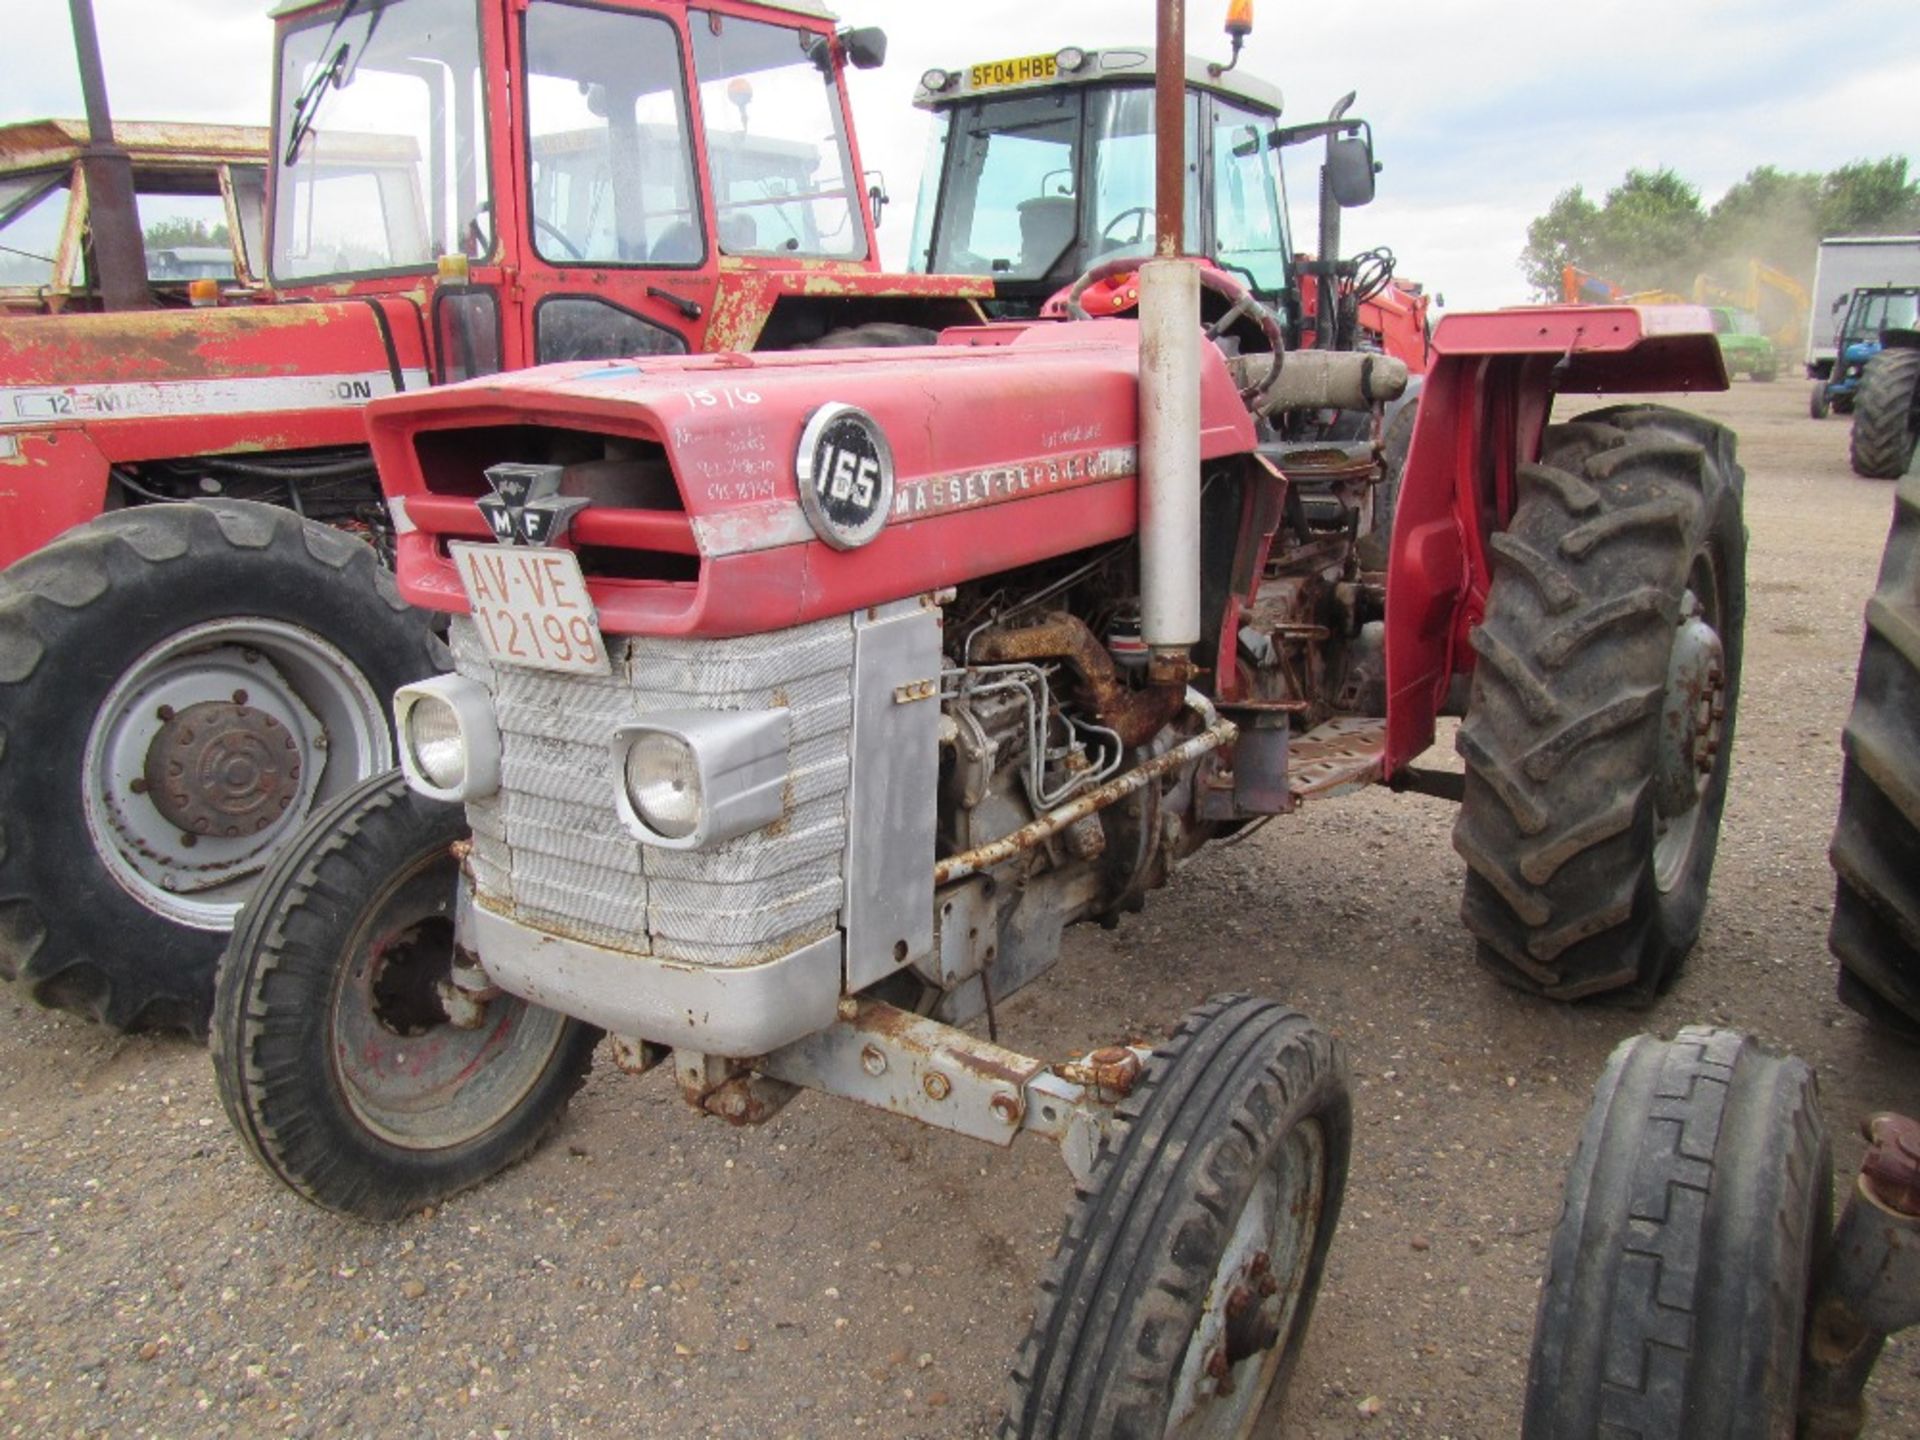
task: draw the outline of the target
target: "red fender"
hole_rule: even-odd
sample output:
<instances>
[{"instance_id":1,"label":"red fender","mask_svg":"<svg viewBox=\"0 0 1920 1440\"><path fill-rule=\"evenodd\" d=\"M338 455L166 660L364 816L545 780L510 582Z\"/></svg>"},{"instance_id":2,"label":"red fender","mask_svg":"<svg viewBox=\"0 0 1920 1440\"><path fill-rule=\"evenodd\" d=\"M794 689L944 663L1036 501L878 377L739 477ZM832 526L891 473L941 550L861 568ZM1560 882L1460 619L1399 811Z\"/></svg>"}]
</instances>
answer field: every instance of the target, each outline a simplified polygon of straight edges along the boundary
<instances>
[{"instance_id":1,"label":"red fender","mask_svg":"<svg viewBox=\"0 0 1920 1440\"><path fill-rule=\"evenodd\" d=\"M1704 307L1556 306L1448 315L1433 335L1434 362L1423 389L1397 507L1389 559L1386 620L1388 704L1386 772L1397 774L1433 742L1435 723L1454 675L1470 672L1474 656L1466 638L1483 617L1490 572L1487 539L1508 524L1515 506L1517 469L1536 459L1556 394L1722 391L1729 380Z\"/></svg>"}]
</instances>

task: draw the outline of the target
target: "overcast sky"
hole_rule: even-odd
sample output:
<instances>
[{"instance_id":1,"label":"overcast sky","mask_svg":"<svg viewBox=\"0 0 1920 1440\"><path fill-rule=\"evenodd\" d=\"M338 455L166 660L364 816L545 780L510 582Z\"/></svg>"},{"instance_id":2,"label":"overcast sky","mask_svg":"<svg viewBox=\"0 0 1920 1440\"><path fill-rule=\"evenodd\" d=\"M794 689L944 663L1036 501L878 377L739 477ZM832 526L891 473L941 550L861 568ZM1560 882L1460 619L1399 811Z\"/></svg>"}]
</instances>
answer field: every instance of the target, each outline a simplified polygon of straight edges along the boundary
<instances>
[{"instance_id":1,"label":"overcast sky","mask_svg":"<svg viewBox=\"0 0 1920 1440\"><path fill-rule=\"evenodd\" d=\"M1757 164L1822 171L1854 159L1904 152L1920 173L1920 6L1909 0L1652 0L1377 0L1365 5L1261 3L1242 66L1281 86L1291 121L1320 117L1345 90L1360 92L1355 113L1372 120L1382 171L1377 202L1347 218L1346 250L1391 244L1405 273L1444 293L1451 309L1515 303L1527 298L1516 261L1529 223L1566 185L1581 183L1596 199L1631 167L1671 166L1699 186L1708 203ZM883 25L892 43L885 69L856 76L851 93L866 166L884 171L895 201L880 232L887 261L904 263L927 118L909 108L914 81L926 67L1152 38L1152 0L845 0L836 7L847 23ZM95 0L114 112L122 118L266 122L272 33L265 0ZM9 41L0 52L0 122L82 111L64 0L5 0ZM1223 58L1225 0L1188 0L1190 51ZM1313 180L1303 148L1290 163L1297 237L1311 237Z\"/></svg>"}]
</instances>

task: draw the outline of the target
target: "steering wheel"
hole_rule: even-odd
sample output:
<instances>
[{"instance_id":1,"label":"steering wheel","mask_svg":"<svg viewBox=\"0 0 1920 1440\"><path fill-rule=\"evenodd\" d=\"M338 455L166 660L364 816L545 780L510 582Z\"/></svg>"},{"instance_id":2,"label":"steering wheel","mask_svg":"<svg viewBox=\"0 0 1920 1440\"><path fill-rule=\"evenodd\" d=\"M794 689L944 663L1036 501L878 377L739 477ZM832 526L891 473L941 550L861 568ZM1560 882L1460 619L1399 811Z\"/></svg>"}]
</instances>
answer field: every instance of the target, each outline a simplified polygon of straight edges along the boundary
<instances>
[{"instance_id":1,"label":"steering wheel","mask_svg":"<svg viewBox=\"0 0 1920 1440\"><path fill-rule=\"evenodd\" d=\"M1154 218L1155 212L1151 207L1135 206L1117 213L1102 227L1100 238L1107 249L1114 245L1137 244L1145 238L1147 222ZM1134 221L1134 230L1132 236L1124 240L1112 233L1121 223L1131 217Z\"/></svg>"},{"instance_id":2,"label":"steering wheel","mask_svg":"<svg viewBox=\"0 0 1920 1440\"><path fill-rule=\"evenodd\" d=\"M584 263L587 258L568 236L556 226L536 214L531 217L534 232L544 234L555 241L566 253L567 258ZM486 237L480 226L482 217L490 215L494 208L492 200L484 200L477 205L465 228L462 239L476 252L485 246Z\"/></svg>"},{"instance_id":3,"label":"steering wheel","mask_svg":"<svg viewBox=\"0 0 1920 1440\"><path fill-rule=\"evenodd\" d=\"M1279 317L1234 276L1205 263L1194 261L1202 287L1228 301L1228 310L1202 332L1211 343L1242 317L1250 318L1259 327L1271 350L1272 363L1264 378L1239 390L1240 397L1250 410L1263 415L1270 406L1284 364L1285 348L1284 332ZM1082 321L1093 318L1081 302L1089 288L1113 277L1138 270L1144 261L1136 257L1115 257L1094 264L1073 283L1066 297L1066 308L1071 319Z\"/></svg>"}]
</instances>

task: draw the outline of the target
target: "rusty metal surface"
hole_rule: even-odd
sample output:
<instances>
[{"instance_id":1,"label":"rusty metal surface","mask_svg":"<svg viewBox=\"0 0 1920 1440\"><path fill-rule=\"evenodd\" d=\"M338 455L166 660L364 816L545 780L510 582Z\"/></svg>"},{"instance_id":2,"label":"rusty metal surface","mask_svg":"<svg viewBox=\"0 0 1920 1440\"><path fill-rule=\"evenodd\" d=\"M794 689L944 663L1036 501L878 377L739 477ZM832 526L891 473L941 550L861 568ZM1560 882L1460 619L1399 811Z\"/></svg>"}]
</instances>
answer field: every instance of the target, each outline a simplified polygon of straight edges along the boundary
<instances>
[{"instance_id":1,"label":"rusty metal surface","mask_svg":"<svg viewBox=\"0 0 1920 1440\"><path fill-rule=\"evenodd\" d=\"M1920 1120L1898 1114L1884 1113L1872 1117L1863 1128L1870 1144L1862 1163L1861 1176L1863 1182L1879 1203L1907 1217L1920 1218Z\"/></svg>"},{"instance_id":2,"label":"rusty metal surface","mask_svg":"<svg viewBox=\"0 0 1920 1440\"><path fill-rule=\"evenodd\" d=\"M1318 799L1377 782L1382 778L1386 721L1368 718L1339 718L1328 721L1292 740L1288 782L1295 799Z\"/></svg>"},{"instance_id":3,"label":"rusty metal surface","mask_svg":"<svg viewBox=\"0 0 1920 1440\"><path fill-rule=\"evenodd\" d=\"M238 837L257 833L276 823L300 795L300 745L296 736L270 712L247 703L245 691L237 691L232 701L202 701L175 713L163 706L163 722L149 749L142 783L155 808L178 830L199 835Z\"/></svg>"},{"instance_id":4,"label":"rusty metal surface","mask_svg":"<svg viewBox=\"0 0 1920 1440\"><path fill-rule=\"evenodd\" d=\"M1009 1146L1021 1129L1027 1110L1026 1085L1047 1069L1043 1061L1013 1051L950 1026L870 999L843 999L836 1023L759 1060L755 1068L771 1079L820 1090L998 1145Z\"/></svg>"},{"instance_id":5,"label":"rusty metal surface","mask_svg":"<svg viewBox=\"0 0 1920 1440\"><path fill-rule=\"evenodd\" d=\"M1155 135L1156 255L1164 260L1178 256L1183 248L1185 177L1185 0L1158 0L1156 15Z\"/></svg>"},{"instance_id":6,"label":"rusty metal surface","mask_svg":"<svg viewBox=\"0 0 1920 1440\"><path fill-rule=\"evenodd\" d=\"M265 163L269 135L266 127L175 122L120 121L112 123L113 139L128 152L136 165L171 164L198 166L227 162ZM69 166L79 159L87 143L87 123L72 119L42 119L0 126L0 175Z\"/></svg>"},{"instance_id":7,"label":"rusty metal surface","mask_svg":"<svg viewBox=\"0 0 1920 1440\"><path fill-rule=\"evenodd\" d=\"M1814 1280L1801 1371L1798 1434L1805 1440L1849 1440L1863 1432L1868 1415L1864 1391L1889 1335L1920 1323L1920 1174L1920 1122L1905 1116L1881 1113L1862 1126L1869 1144L1855 1188L1826 1248Z\"/></svg>"},{"instance_id":8,"label":"rusty metal surface","mask_svg":"<svg viewBox=\"0 0 1920 1440\"><path fill-rule=\"evenodd\" d=\"M990 663L1012 663L1054 659L1065 661L1076 675L1084 702L1099 724L1116 732L1128 749L1144 744L1179 713L1185 698L1185 677L1135 690L1120 674L1108 650L1080 618L1065 612L1052 612L1033 625L988 632L978 637L972 644L973 658Z\"/></svg>"},{"instance_id":9,"label":"rusty metal surface","mask_svg":"<svg viewBox=\"0 0 1920 1440\"><path fill-rule=\"evenodd\" d=\"M1089 789L1071 801L998 840L943 859L935 867L936 887L997 866L1049 839L1083 817L1113 805L1164 774L1234 741L1239 729L1229 720L1215 720L1208 728L1171 749L1110 780Z\"/></svg>"}]
</instances>

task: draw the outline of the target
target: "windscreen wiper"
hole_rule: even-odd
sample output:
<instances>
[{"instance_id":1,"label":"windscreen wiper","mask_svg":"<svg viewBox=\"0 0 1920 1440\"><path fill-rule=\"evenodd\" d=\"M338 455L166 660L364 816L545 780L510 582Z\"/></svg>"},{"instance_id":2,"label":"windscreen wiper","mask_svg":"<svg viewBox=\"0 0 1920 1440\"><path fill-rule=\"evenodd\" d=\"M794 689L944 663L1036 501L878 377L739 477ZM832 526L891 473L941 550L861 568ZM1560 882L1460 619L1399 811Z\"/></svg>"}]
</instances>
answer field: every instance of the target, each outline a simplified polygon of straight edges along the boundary
<instances>
[{"instance_id":1,"label":"windscreen wiper","mask_svg":"<svg viewBox=\"0 0 1920 1440\"><path fill-rule=\"evenodd\" d=\"M296 163L301 147L312 129L327 88L343 88L351 74L355 60L350 42L343 41L307 83L294 105L283 162L288 168ZM320 48L324 58L347 20L362 8L362 0L346 0ZM370 41L386 6L382 3L371 7L366 34L361 39L360 48L363 53Z\"/></svg>"}]
</instances>

